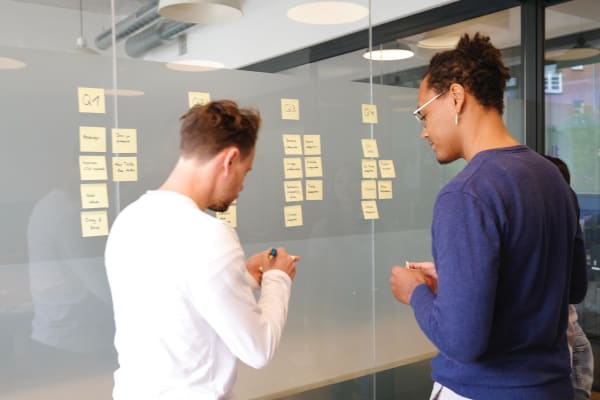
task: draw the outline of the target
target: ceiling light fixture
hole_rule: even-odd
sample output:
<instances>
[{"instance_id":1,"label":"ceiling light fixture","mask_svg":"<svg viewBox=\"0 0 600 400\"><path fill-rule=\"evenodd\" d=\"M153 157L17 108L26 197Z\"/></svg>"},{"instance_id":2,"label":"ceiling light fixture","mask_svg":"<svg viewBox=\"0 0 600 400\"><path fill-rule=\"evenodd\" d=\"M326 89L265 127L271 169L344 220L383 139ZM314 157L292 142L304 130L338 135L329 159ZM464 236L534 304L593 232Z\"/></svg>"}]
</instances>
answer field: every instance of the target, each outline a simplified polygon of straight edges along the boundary
<instances>
[{"instance_id":1,"label":"ceiling light fixture","mask_svg":"<svg viewBox=\"0 0 600 400\"><path fill-rule=\"evenodd\" d=\"M410 48L409 46L403 43L396 41L388 43L378 46L378 49L373 49L371 53L367 50L363 55L362 54L363 58L372 60L377 61L389 61L400 60L410 58L414 56L414 52Z\"/></svg>"},{"instance_id":2,"label":"ceiling light fixture","mask_svg":"<svg viewBox=\"0 0 600 400\"><path fill-rule=\"evenodd\" d=\"M10 58L4 57L0 57L0 70L22 69L26 67L26 63L17 59Z\"/></svg>"},{"instance_id":3,"label":"ceiling light fixture","mask_svg":"<svg viewBox=\"0 0 600 400\"><path fill-rule=\"evenodd\" d=\"M420 48L432 50L454 49L461 37L458 36L437 36L424 39L419 41L417 45Z\"/></svg>"},{"instance_id":4,"label":"ceiling light fixture","mask_svg":"<svg viewBox=\"0 0 600 400\"><path fill-rule=\"evenodd\" d=\"M240 0L160 0L158 8L158 13L165 18L180 22L202 24L210 24L231 22L239 19L242 15Z\"/></svg>"},{"instance_id":5,"label":"ceiling light fixture","mask_svg":"<svg viewBox=\"0 0 600 400\"><path fill-rule=\"evenodd\" d=\"M547 60L556 61L571 61L584 59L596 56L600 54L600 49L595 48L587 44L587 43L583 37L579 37L577 41L576 45L571 48L567 49L558 50L554 50L546 52L545 57Z\"/></svg>"},{"instance_id":6,"label":"ceiling light fixture","mask_svg":"<svg viewBox=\"0 0 600 400\"><path fill-rule=\"evenodd\" d=\"M75 52L80 54L99 55L98 52L88 47L85 39L83 33L83 3L82 5L83 0L79 0L79 13L80 21L79 19L80 35L76 40L76 44L74 50Z\"/></svg>"},{"instance_id":7,"label":"ceiling light fixture","mask_svg":"<svg viewBox=\"0 0 600 400\"><path fill-rule=\"evenodd\" d=\"M342 1L318 1L298 5L291 8L287 11L287 16L294 21L302 23L320 25L328 25L350 23L360 20L368 16L369 12L368 8L358 4Z\"/></svg>"},{"instance_id":8,"label":"ceiling light fixture","mask_svg":"<svg viewBox=\"0 0 600 400\"><path fill-rule=\"evenodd\" d=\"M190 59L184 60L179 60L167 63L166 66L167 68L175 71L186 72L203 72L212 71L224 68L224 64L220 62L208 60Z\"/></svg>"}]
</instances>

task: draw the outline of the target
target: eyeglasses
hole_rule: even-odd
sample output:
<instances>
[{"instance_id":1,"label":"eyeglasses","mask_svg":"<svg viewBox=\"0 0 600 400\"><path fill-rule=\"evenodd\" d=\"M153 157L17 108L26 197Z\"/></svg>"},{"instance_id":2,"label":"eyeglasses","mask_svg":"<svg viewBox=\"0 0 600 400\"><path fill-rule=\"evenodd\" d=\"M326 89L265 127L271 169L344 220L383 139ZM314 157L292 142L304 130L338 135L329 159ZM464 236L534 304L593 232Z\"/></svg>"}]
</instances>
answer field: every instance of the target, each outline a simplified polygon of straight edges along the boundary
<instances>
[{"instance_id":1,"label":"eyeglasses","mask_svg":"<svg viewBox=\"0 0 600 400\"><path fill-rule=\"evenodd\" d=\"M424 116L419 112L421 111L428 105L444 94L445 94L445 91L436 95L432 98L419 107L414 111L413 110L413 114L417 120L418 121L422 123L426 122L425 121L425 116Z\"/></svg>"}]
</instances>

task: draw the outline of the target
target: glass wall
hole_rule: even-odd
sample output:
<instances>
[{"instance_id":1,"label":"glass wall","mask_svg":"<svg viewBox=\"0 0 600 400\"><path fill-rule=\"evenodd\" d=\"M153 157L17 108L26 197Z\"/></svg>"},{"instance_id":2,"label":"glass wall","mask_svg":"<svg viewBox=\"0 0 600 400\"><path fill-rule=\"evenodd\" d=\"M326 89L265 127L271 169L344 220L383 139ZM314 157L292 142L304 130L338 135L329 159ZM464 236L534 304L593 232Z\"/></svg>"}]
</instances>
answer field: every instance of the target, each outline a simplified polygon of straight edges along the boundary
<instances>
[{"instance_id":1,"label":"glass wall","mask_svg":"<svg viewBox=\"0 0 600 400\"><path fill-rule=\"evenodd\" d=\"M600 350L600 108L600 19L596 10L596 2L576 0L548 8L546 12L545 94L546 116L545 132L546 140L546 153L563 159L568 165L571 176L571 184L578 197L581 211L580 222L584 232L588 266L591 279L585 301L577 306L579 322L592 344L596 362L594 388L598 391Z\"/></svg>"},{"instance_id":2,"label":"glass wall","mask_svg":"<svg viewBox=\"0 0 600 400\"><path fill-rule=\"evenodd\" d=\"M189 106L209 99L230 98L261 111L263 119L254 168L236 205L236 214L216 215L235 225L247 255L279 244L302 257L294 284L287 327L273 363L258 372L241 364L235 391L239 398L349 399L426 398L430 390L428 361L436 351L416 325L410 309L395 302L388 289L389 267L409 261L430 259L429 225L436 192L465 164L437 165L428 146L419 139L420 126L410 114L417 102L417 87L432 54L453 47L461 33L484 32L500 48L513 76L506 94L505 122L518 140L524 141L521 59L521 7L477 15L429 24L417 32L392 21L413 16L428 21L427 16L452 1L421 1L418 5L394 1L352 1L360 15L352 22L321 24L301 22L286 15L301 1L245 1L242 19L224 24L194 25L161 19L154 0L110 1L0 0L0 115L2 123L1 172L5 186L0 201L0 399L111 399L112 374L117 365L113 342L112 304L102 261L106 235L116 215L144 192L160 185L177 160L178 118ZM584 199L597 203L598 163L589 144L598 125L597 95L574 89L571 95L547 95L548 148L571 161L587 233L594 234ZM586 90L596 85L594 70L586 63L583 70L557 64L549 71L562 72L563 83L585 79ZM390 45L407 47L415 54L410 58L393 61L366 60L365 51L387 49ZM252 67L285 54L297 54L296 62L273 73L258 72ZM319 149L294 153L285 142L319 141ZM382 24L394 27L393 40L377 41L371 31ZM320 56L300 51L325 43L338 57ZM580 0L553 7L561 22L565 6ZM557 30L549 37L561 38L575 31ZM301 176L291 173L295 164L304 172ZM590 294L585 304L599 304Z\"/></svg>"}]
</instances>

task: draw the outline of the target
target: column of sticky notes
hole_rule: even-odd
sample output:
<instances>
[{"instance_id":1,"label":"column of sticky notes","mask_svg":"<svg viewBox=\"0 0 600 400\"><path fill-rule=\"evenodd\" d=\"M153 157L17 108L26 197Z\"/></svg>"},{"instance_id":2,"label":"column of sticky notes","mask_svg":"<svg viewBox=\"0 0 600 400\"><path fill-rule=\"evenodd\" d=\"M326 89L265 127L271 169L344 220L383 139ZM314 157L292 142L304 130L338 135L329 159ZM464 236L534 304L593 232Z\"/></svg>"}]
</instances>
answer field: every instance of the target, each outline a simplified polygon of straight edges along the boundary
<instances>
[{"instance_id":1,"label":"column of sticky notes","mask_svg":"<svg viewBox=\"0 0 600 400\"><path fill-rule=\"evenodd\" d=\"M284 208L284 224L286 228L295 227L303 225L302 201L318 201L323 200L323 172L320 135L316 134L282 134L284 154L283 162L284 176L283 188L286 203L288 203ZM281 101L282 120L300 120L299 100L295 99L283 99Z\"/></svg>"},{"instance_id":2,"label":"column of sticky notes","mask_svg":"<svg viewBox=\"0 0 600 400\"><path fill-rule=\"evenodd\" d=\"M396 178L394 164L392 159L385 160L379 159L379 152L376 139L372 138L365 138L361 140L363 156L361 166L362 170L361 191L361 205L364 219L370 220L375 219L379 219L379 214L376 200L388 200L393 198L392 179ZM378 123L376 106L371 104L363 104L361 108L362 114L362 121L366 124L376 124Z\"/></svg>"}]
</instances>

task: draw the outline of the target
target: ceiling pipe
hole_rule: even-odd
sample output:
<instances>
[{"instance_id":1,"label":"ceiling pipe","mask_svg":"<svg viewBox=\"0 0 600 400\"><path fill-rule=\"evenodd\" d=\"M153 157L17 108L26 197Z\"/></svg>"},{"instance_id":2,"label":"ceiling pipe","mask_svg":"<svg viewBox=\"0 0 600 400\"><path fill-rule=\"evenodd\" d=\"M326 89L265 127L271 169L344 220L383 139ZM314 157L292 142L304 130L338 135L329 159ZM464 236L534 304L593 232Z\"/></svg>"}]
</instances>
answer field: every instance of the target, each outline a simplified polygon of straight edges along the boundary
<instances>
[{"instance_id":1,"label":"ceiling pipe","mask_svg":"<svg viewBox=\"0 0 600 400\"><path fill-rule=\"evenodd\" d=\"M197 25L192 23L181 23L168 20L164 20L127 39L125 43L125 50L128 56L136 58L140 57L150 50L166 43L175 38L180 34L191 27Z\"/></svg>"},{"instance_id":2,"label":"ceiling pipe","mask_svg":"<svg viewBox=\"0 0 600 400\"><path fill-rule=\"evenodd\" d=\"M115 25L115 32L116 40L118 41L130 35L160 18L158 11L158 0L156 0L141 8L133 14L130 15ZM112 29L108 29L98 35L95 39L95 43L98 48L104 50L109 48L112 44Z\"/></svg>"}]
</instances>

